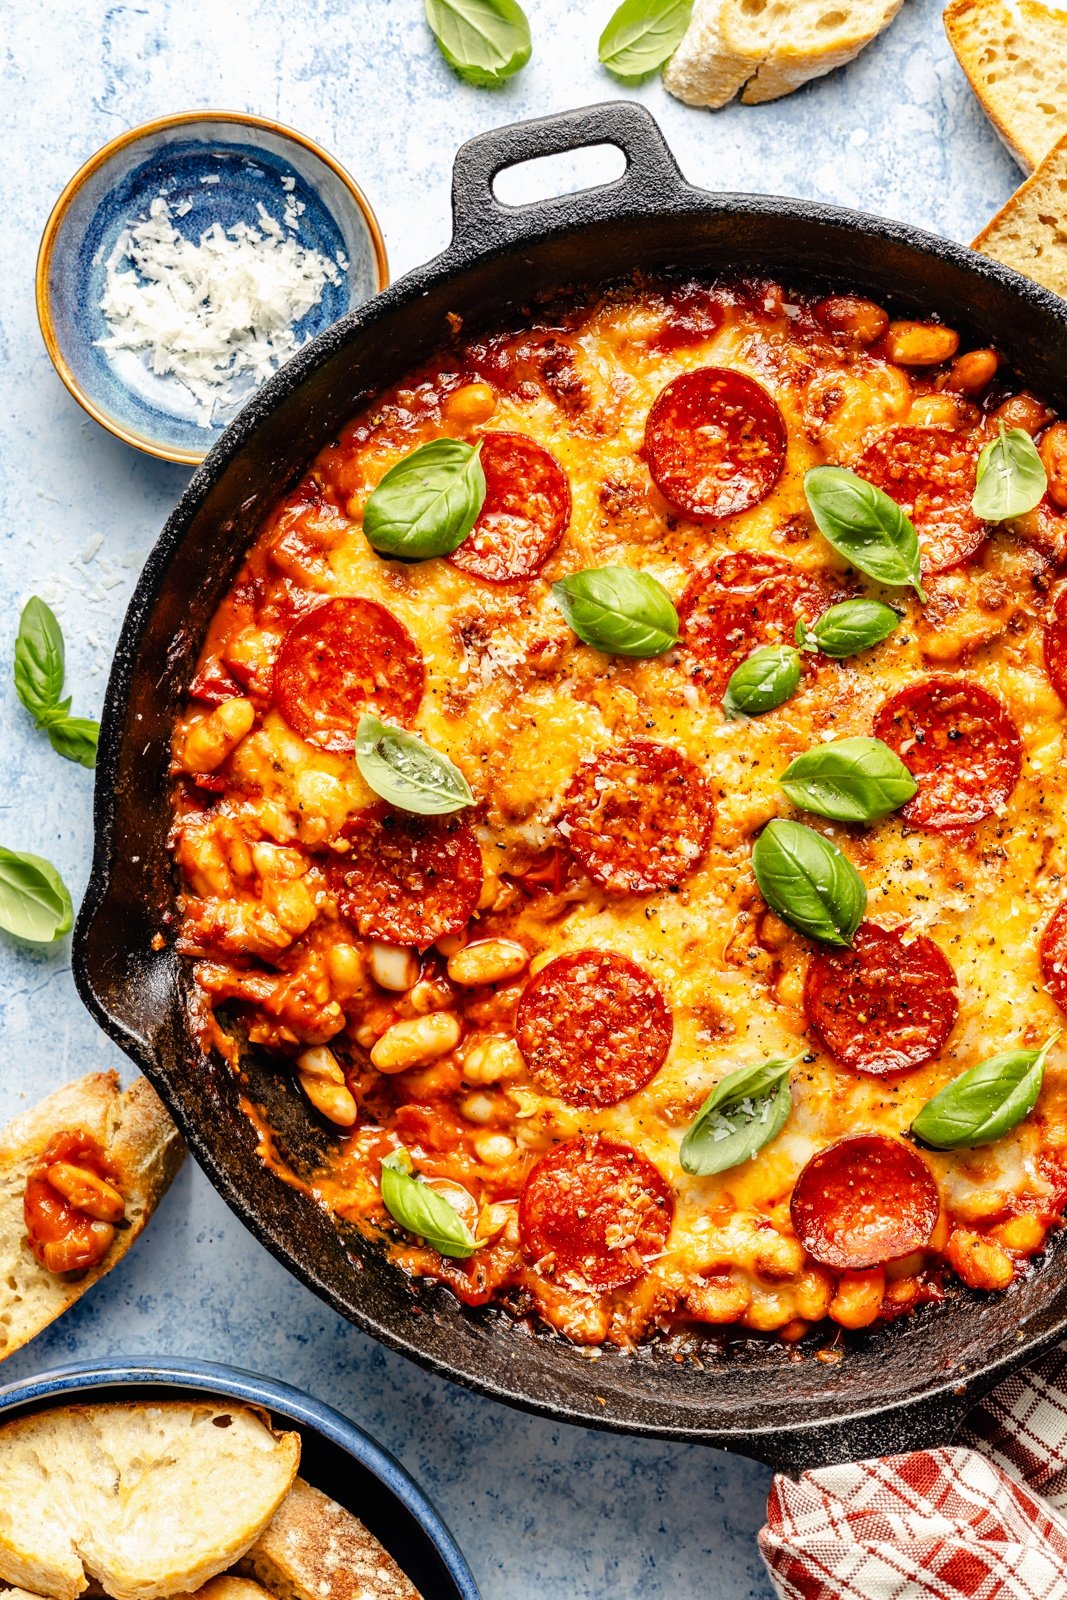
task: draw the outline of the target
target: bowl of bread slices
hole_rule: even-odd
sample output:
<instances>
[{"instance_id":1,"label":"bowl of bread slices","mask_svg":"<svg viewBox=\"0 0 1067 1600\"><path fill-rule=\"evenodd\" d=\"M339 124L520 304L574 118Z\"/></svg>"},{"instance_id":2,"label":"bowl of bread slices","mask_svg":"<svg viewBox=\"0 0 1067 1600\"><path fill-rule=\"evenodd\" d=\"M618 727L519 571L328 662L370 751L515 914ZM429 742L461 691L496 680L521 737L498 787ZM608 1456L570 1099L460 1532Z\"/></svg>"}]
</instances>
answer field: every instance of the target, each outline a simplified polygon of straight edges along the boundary
<instances>
[{"instance_id":1,"label":"bowl of bread slices","mask_svg":"<svg viewBox=\"0 0 1067 1600\"><path fill-rule=\"evenodd\" d=\"M437 1513L395 1460L338 1412L287 1385L216 1365L111 1362L91 1367L64 1368L0 1391L0 1600L79 1600L79 1595L116 1600L167 1600L178 1595L202 1600L479 1600L465 1560Z\"/></svg>"}]
</instances>

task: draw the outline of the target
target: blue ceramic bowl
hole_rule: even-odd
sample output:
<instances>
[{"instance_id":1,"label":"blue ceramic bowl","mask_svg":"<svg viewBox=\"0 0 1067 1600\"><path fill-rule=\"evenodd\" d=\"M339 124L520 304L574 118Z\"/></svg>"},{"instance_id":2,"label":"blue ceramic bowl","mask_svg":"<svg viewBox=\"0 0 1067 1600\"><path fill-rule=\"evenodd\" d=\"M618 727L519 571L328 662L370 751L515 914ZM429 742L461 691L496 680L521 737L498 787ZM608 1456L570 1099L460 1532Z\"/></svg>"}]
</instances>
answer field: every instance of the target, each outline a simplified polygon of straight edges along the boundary
<instances>
[{"instance_id":1,"label":"blue ceramic bowl","mask_svg":"<svg viewBox=\"0 0 1067 1600\"><path fill-rule=\"evenodd\" d=\"M98 343L109 331L100 307L109 260L120 236L129 225L147 217L151 202L162 194L172 208L170 221L186 237L197 241L214 222L228 230L239 221L257 226L259 203L281 223L287 211L296 242L338 264L339 282L326 284L321 299L295 327L300 340L314 337L352 308L385 287L389 274L383 240L373 213L357 184L326 152L300 134L265 119L236 113L194 112L163 118L121 135L98 151L67 184L46 224L37 263L36 288L38 317L49 354L65 385L88 413L122 440L153 455L186 464L198 464L235 412L215 416L207 427L199 423L193 395L175 376L153 374L143 354L123 350L110 357Z\"/></svg>"},{"instance_id":2,"label":"blue ceramic bowl","mask_svg":"<svg viewBox=\"0 0 1067 1600\"><path fill-rule=\"evenodd\" d=\"M302 1439L301 1476L355 1513L390 1553L427 1600L480 1600L474 1579L460 1551L438 1513L400 1465L385 1450L333 1408L284 1383L213 1363L122 1360L59 1368L23 1382L0 1388L0 1421L60 1403L173 1399L239 1401L264 1408L280 1426L300 1432Z\"/></svg>"}]
</instances>

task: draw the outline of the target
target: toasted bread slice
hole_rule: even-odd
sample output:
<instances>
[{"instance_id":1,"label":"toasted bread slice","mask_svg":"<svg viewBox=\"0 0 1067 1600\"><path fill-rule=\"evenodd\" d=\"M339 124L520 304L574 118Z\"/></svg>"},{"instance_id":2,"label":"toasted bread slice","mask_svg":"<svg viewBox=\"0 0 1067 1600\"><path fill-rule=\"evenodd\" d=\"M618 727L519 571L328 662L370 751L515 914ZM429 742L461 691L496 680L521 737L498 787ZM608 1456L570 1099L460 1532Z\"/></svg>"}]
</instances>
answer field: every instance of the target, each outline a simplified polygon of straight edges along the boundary
<instances>
[{"instance_id":1,"label":"toasted bread slice","mask_svg":"<svg viewBox=\"0 0 1067 1600\"><path fill-rule=\"evenodd\" d=\"M665 86L685 103L714 107L725 105L741 89L744 103L761 103L779 98L848 62L890 24L904 0L697 0L690 25L664 73Z\"/></svg>"},{"instance_id":2,"label":"toasted bread slice","mask_svg":"<svg viewBox=\"0 0 1067 1600\"><path fill-rule=\"evenodd\" d=\"M277 1600L384 1600L421 1600L420 1593L359 1519L299 1477L269 1526L252 1547L238 1569L260 1581Z\"/></svg>"},{"instance_id":3,"label":"toasted bread slice","mask_svg":"<svg viewBox=\"0 0 1067 1600\"><path fill-rule=\"evenodd\" d=\"M1037 0L950 0L943 15L949 41L978 99L1005 144L1024 170L1031 171L1039 165L1059 137L1067 132L1067 8Z\"/></svg>"},{"instance_id":4,"label":"toasted bread slice","mask_svg":"<svg viewBox=\"0 0 1067 1600\"><path fill-rule=\"evenodd\" d=\"M0 1580L58 1600L76 1600L93 1577L113 1600L156 1600L197 1589L238 1560L263 1532L291 1487L299 1463L300 1443L296 1433L275 1434L263 1414L244 1406L160 1402L60 1408L18 1418L0 1428Z\"/></svg>"},{"instance_id":5,"label":"toasted bread slice","mask_svg":"<svg viewBox=\"0 0 1067 1600\"><path fill-rule=\"evenodd\" d=\"M899 11L904 0L728 0L721 20L725 47L756 61L741 96L747 105L771 101L788 94L808 82L850 62L886 28Z\"/></svg>"},{"instance_id":6,"label":"toasted bread slice","mask_svg":"<svg viewBox=\"0 0 1067 1600\"><path fill-rule=\"evenodd\" d=\"M973 248L1029 277L1063 298L1067 298L1067 137L1066 133L1054 146L1034 173L991 220L973 242Z\"/></svg>"},{"instance_id":7,"label":"toasted bread slice","mask_svg":"<svg viewBox=\"0 0 1067 1600\"><path fill-rule=\"evenodd\" d=\"M253 1580L229 1574L225 1574L211 1579L199 1589L187 1600L272 1600L270 1593ZM0 1595L0 1600L4 1600L4 1596Z\"/></svg>"},{"instance_id":8,"label":"toasted bread slice","mask_svg":"<svg viewBox=\"0 0 1067 1600\"><path fill-rule=\"evenodd\" d=\"M115 1072L92 1074L62 1088L0 1130L0 1360L13 1353L61 1314L121 1260L142 1231L184 1159L184 1144L147 1080L138 1078L124 1094ZM27 1176L54 1134L77 1127L97 1138L116 1170L126 1205L126 1218L105 1258L77 1280L49 1273L37 1263L27 1244L23 1205Z\"/></svg>"},{"instance_id":9,"label":"toasted bread slice","mask_svg":"<svg viewBox=\"0 0 1067 1600\"><path fill-rule=\"evenodd\" d=\"M665 86L674 96L689 105L719 109L733 99L751 74L751 65L745 57L737 55L727 47L722 31L721 20L725 0L696 0L687 31L665 68L663 76Z\"/></svg>"}]
</instances>

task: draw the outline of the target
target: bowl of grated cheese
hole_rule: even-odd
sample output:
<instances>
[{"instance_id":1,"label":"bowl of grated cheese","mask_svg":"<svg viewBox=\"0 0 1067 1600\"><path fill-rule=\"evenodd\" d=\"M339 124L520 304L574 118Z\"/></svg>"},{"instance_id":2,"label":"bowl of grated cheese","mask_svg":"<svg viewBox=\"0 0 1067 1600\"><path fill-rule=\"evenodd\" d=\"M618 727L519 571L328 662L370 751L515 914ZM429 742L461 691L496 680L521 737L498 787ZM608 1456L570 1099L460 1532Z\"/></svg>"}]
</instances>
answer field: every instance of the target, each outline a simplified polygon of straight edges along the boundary
<instances>
[{"instance_id":1,"label":"bowl of grated cheese","mask_svg":"<svg viewBox=\"0 0 1067 1600\"><path fill-rule=\"evenodd\" d=\"M267 119L230 112L190 112L162 118L118 136L88 160L66 186L44 227L35 280L38 315L47 350L68 391L93 418L123 441L159 458L197 464L253 394L302 345L387 284L387 256L376 218L358 185L329 154L304 136Z\"/></svg>"}]
</instances>

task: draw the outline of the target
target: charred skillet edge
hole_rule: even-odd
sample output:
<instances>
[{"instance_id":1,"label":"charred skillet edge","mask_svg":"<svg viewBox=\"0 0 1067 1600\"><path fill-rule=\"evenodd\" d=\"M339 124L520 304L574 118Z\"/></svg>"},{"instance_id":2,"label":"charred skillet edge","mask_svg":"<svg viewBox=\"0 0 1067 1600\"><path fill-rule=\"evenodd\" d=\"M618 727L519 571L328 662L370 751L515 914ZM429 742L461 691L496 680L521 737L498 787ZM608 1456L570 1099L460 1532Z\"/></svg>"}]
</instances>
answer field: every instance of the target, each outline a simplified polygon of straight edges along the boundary
<instances>
[{"instance_id":1,"label":"charred skillet edge","mask_svg":"<svg viewBox=\"0 0 1067 1600\"><path fill-rule=\"evenodd\" d=\"M284 1265L339 1312L390 1347L470 1389L558 1421L734 1449L788 1470L921 1443L946 1442L977 1394L1062 1335L1067 1319L1050 1315L1015 1346L963 1380L944 1367L920 1400L913 1386L903 1405L860 1405L823 1421L799 1422L786 1411L775 1427L702 1427L697 1412L680 1404L672 1409L681 1422L649 1421L598 1409L587 1395L567 1405L534 1397L521 1388L521 1345L514 1353L515 1382L460 1368L379 1321L366 1307L355 1307L325 1279L315 1262L294 1257L266 1217L253 1210L234 1177L183 1113L157 1053L131 1020L106 1007L95 985L90 958L93 929L111 894L115 839L115 797L125 716L138 646L186 532L206 497L273 411L348 344L467 269L522 254L523 247L618 222L687 216L751 218L844 229L956 267L973 280L986 280L1023 302L1067 339L1067 304L1009 270L921 230L850 211L782 198L711 194L683 181L653 120L642 108L625 101L495 131L471 141L458 154L454 195L456 230L449 248L328 330L270 380L218 442L192 479L145 565L124 622L106 695L94 802L95 850L90 880L75 930L72 968L81 997L100 1025L152 1079L220 1194L251 1231ZM624 178L594 190L514 209L498 205L489 186L495 173L517 160L604 142L622 147L630 163ZM150 990L153 957L141 949L121 953L128 987L130 968L140 962L137 983Z\"/></svg>"}]
</instances>

